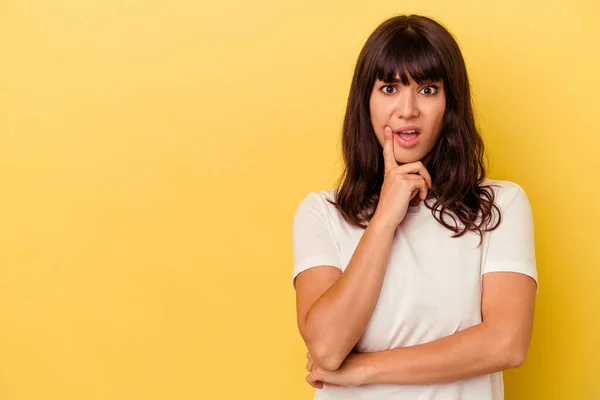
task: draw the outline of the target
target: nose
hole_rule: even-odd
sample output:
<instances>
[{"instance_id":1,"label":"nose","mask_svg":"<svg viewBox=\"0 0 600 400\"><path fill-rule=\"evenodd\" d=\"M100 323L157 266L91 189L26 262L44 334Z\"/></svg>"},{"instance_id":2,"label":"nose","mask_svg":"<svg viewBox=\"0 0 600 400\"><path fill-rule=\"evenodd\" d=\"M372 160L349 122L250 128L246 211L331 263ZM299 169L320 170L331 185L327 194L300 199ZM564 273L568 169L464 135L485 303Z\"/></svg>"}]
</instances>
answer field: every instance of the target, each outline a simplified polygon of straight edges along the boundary
<instances>
[{"instance_id":1,"label":"nose","mask_svg":"<svg viewBox=\"0 0 600 400\"><path fill-rule=\"evenodd\" d=\"M398 100L395 108L398 119L399 118L407 119L417 117L419 114L419 110L416 95L411 88L405 86L402 94L398 96Z\"/></svg>"}]
</instances>

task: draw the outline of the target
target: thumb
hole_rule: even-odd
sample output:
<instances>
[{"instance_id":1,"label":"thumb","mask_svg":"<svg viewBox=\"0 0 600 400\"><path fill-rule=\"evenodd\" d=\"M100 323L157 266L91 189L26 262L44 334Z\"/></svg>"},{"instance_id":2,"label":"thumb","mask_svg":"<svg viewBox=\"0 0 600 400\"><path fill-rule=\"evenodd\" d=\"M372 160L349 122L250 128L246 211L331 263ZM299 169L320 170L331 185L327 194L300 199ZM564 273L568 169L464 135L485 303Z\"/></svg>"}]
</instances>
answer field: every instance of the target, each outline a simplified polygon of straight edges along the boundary
<instances>
[{"instance_id":1,"label":"thumb","mask_svg":"<svg viewBox=\"0 0 600 400\"><path fill-rule=\"evenodd\" d=\"M340 385L328 382L331 380L332 376L331 377L332 372L328 370L320 368L317 368L310 374L314 376L309 376L311 380L309 383L312 382L321 382L324 387L324 385L338 387L342 385ZM308 376L307 379L308 381Z\"/></svg>"},{"instance_id":2,"label":"thumb","mask_svg":"<svg viewBox=\"0 0 600 400\"><path fill-rule=\"evenodd\" d=\"M321 377L321 373L319 368L315 368L306 378L306 380L312 387L317 387L317 382L322 381Z\"/></svg>"}]
</instances>

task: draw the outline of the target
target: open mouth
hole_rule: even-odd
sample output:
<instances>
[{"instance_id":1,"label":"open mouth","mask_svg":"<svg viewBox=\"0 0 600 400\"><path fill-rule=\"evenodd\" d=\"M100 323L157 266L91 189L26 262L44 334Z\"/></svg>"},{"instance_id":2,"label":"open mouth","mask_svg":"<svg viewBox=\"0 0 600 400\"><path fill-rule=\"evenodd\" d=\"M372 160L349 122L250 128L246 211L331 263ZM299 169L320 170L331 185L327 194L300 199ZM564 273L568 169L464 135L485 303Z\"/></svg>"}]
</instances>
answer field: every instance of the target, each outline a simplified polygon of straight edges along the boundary
<instances>
[{"instance_id":1,"label":"open mouth","mask_svg":"<svg viewBox=\"0 0 600 400\"><path fill-rule=\"evenodd\" d=\"M411 130L407 130L398 132L397 135L401 138L408 141L412 140L418 136L420 135L420 134L419 130L415 129Z\"/></svg>"},{"instance_id":2,"label":"open mouth","mask_svg":"<svg viewBox=\"0 0 600 400\"><path fill-rule=\"evenodd\" d=\"M420 139L421 135L420 131L417 129L407 129L409 130L404 130L396 132L395 135L399 144L405 147L411 147L417 144Z\"/></svg>"}]
</instances>

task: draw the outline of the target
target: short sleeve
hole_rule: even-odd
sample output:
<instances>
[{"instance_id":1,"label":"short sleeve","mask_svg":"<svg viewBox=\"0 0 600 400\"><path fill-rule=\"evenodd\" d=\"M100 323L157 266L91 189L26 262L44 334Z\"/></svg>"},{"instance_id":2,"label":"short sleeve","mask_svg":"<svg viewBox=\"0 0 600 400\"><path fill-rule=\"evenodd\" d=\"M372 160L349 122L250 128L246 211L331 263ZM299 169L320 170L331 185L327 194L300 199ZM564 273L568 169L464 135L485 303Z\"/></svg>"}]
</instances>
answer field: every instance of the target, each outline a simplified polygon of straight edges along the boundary
<instances>
[{"instance_id":1,"label":"short sleeve","mask_svg":"<svg viewBox=\"0 0 600 400\"><path fill-rule=\"evenodd\" d=\"M516 184L511 188L507 189L506 198L498 201L497 204L502 212L500 225L489 233L487 253L482 266L482 274L493 272L518 272L532 277L538 285L534 240L533 216L529 201L523 189Z\"/></svg>"},{"instance_id":2,"label":"short sleeve","mask_svg":"<svg viewBox=\"0 0 600 400\"><path fill-rule=\"evenodd\" d=\"M324 202L327 201L315 192L310 192L302 201L298 206L296 210L293 222L292 242L294 263L292 283L295 289L295 278L302 272L310 268L323 265L333 266L342 269L341 266L339 252L334 237L331 233Z\"/></svg>"}]
</instances>

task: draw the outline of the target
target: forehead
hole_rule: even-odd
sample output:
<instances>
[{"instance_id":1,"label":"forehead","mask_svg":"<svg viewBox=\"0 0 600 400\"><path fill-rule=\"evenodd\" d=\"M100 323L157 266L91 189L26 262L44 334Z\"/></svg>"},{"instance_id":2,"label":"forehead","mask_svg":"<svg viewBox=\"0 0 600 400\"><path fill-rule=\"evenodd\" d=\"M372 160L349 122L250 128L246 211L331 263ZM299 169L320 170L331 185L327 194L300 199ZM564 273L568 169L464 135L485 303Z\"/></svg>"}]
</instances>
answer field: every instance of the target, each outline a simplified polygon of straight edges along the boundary
<instances>
[{"instance_id":1,"label":"forehead","mask_svg":"<svg viewBox=\"0 0 600 400\"><path fill-rule=\"evenodd\" d=\"M375 52L372 61L372 70L377 80L388 82L398 82L407 86L411 80L417 83L443 81L446 75L445 65L441 57L431 43L420 35L412 34L404 33L386 43L379 51Z\"/></svg>"}]
</instances>

